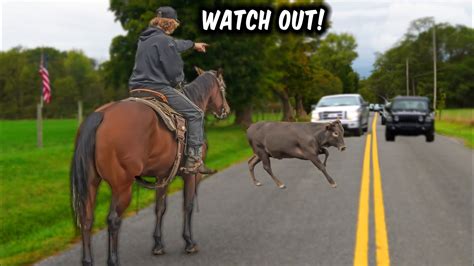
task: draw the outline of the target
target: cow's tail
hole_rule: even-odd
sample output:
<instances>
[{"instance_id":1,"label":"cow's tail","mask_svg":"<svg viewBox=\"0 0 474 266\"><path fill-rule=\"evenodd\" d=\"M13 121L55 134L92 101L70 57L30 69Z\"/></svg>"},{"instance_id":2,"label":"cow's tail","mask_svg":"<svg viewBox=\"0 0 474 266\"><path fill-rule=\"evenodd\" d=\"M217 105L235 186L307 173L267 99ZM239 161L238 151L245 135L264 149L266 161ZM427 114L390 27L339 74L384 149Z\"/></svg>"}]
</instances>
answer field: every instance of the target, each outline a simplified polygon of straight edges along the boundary
<instances>
[{"instance_id":1,"label":"cow's tail","mask_svg":"<svg viewBox=\"0 0 474 266\"><path fill-rule=\"evenodd\" d=\"M77 137L72 161L70 171L70 182L71 198L75 221L78 226L81 227L81 221L85 214L86 203L88 196L88 179L95 169L95 162L94 157L95 153L96 133L98 127L102 121L104 114L100 112L94 112L85 119L80 128Z\"/></svg>"}]
</instances>

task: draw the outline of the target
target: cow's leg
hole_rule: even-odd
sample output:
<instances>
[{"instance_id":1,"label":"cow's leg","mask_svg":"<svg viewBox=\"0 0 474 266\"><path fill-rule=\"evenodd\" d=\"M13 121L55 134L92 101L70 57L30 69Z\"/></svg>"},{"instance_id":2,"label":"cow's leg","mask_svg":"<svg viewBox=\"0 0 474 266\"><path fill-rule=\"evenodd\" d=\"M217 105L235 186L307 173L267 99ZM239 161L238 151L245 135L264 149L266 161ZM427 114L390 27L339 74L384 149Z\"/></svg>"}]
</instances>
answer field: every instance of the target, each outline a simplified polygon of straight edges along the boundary
<instances>
[{"instance_id":1,"label":"cow's leg","mask_svg":"<svg viewBox=\"0 0 474 266\"><path fill-rule=\"evenodd\" d=\"M249 160L248 162L250 174L254 184L257 186L261 186L262 185L261 182L258 181L255 176L254 171L255 166L261 161L259 157L258 156L254 154Z\"/></svg>"},{"instance_id":2,"label":"cow's leg","mask_svg":"<svg viewBox=\"0 0 474 266\"><path fill-rule=\"evenodd\" d=\"M184 210L184 220L183 237L186 243L185 250L186 253L190 254L198 252L197 244L193 241L192 234L192 221L191 221L195 196L197 183L196 185L197 176L193 175L183 175L184 183L184 191L183 189L184 196L184 200L183 204Z\"/></svg>"},{"instance_id":3,"label":"cow's leg","mask_svg":"<svg viewBox=\"0 0 474 266\"><path fill-rule=\"evenodd\" d=\"M267 153L263 152L260 152L256 155L261 159L263 166L263 167L265 170L272 178L278 187L282 189L286 188L286 187L280 180L275 177L273 173L271 168L270 159Z\"/></svg>"},{"instance_id":4,"label":"cow's leg","mask_svg":"<svg viewBox=\"0 0 474 266\"><path fill-rule=\"evenodd\" d=\"M124 212L128 206L130 202L132 193L132 183L124 185L119 189L112 188L112 200L108 217L107 219L108 223L108 232L109 236L108 241L108 265L118 265L118 236L119 230L121 223L121 217Z\"/></svg>"},{"instance_id":5,"label":"cow's leg","mask_svg":"<svg viewBox=\"0 0 474 266\"><path fill-rule=\"evenodd\" d=\"M166 209L167 199L167 186L163 186L165 187L157 188L156 191L156 203L155 210L156 218L156 222L154 234L155 245L152 251L154 255L161 255L165 253L164 250L164 246L162 240L162 219Z\"/></svg>"},{"instance_id":6,"label":"cow's leg","mask_svg":"<svg viewBox=\"0 0 474 266\"><path fill-rule=\"evenodd\" d=\"M327 149L328 148L322 147L319 152L319 154L323 154L325 155L325 159L324 160L323 165L326 166L327 158L328 160L329 153Z\"/></svg>"},{"instance_id":7,"label":"cow's leg","mask_svg":"<svg viewBox=\"0 0 474 266\"><path fill-rule=\"evenodd\" d=\"M321 170L333 188L334 188L338 185L336 183L328 173L327 174L326 168L323 164L319 159L317 155L311 155L307 157L309 158L307 159L311 160L314 165L320 170Z\"/></svg>"}]
</instances>

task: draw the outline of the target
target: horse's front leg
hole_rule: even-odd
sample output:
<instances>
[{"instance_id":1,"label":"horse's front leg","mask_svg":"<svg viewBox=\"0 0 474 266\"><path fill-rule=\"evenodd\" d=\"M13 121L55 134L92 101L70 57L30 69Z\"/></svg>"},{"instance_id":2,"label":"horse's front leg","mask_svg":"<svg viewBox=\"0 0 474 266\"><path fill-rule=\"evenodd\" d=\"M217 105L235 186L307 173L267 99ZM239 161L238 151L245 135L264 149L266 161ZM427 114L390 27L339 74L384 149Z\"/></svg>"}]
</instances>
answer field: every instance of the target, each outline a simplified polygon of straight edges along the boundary
<instances>
[{"instance_id":1,"label":"horse's front leg","mask_svg":"<svg viewBox=\"0 0 474 266\"><path fill-rule=\"evenodd\" d=\"M164 214L166 209L167 191L167 186L164 186L164 187L156 189L156 203L155 210L156 218L156 222L154 234L154 238L155 242L154 247L152 251L154 255L161 255L165 253L164 250L164 246L162 240L162 218Z\"/></svg>"},{"instance_id":2,"label":"horse's front leg","mask_svg":"<svg viewBox=\"0 0 474 266\"><path fill-rule=\"evenodd\" d=\"M196 185L197 178L196 176L191 174L191 175L183 175L184 183L184 191L183 189L184 197L183 205L184 213L184 218L183 237L186 243L185 252L189 254L198 252L197 245L192 238L192 215L197 183Z\"/></svg>"}]
</instances>

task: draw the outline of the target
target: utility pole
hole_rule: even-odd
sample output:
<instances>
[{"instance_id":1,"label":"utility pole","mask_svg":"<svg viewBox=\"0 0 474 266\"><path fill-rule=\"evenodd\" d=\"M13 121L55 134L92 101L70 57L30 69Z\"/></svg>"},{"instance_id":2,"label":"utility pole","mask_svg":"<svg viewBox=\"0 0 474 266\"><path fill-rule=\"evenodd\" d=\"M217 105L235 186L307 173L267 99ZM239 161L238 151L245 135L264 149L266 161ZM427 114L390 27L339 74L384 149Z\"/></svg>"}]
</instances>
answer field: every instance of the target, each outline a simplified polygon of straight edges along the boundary
<instances>
[{"instance_id":1,"label":"utility pole","mask_svg":"<svg viewBox=\"0 0 474 266\"><path fill-rule=\"evenodd\" d=\"M406 95L409 96L409 65L408 56L406 59Z\"/></svg>"},{"instance_id":2,"label":"utility pole","mask_svg":"<svg viewBox=\"0 0 474 266\"><path fill-rule=\"evenodd\" d=\"M433 108L436 113L437 92L437 67L436 63L437 59L436 50L436 40L435 27L436 25L434 21L433 22L433 63L434 81L433 104Z\"/></svg>"}]
</instances>

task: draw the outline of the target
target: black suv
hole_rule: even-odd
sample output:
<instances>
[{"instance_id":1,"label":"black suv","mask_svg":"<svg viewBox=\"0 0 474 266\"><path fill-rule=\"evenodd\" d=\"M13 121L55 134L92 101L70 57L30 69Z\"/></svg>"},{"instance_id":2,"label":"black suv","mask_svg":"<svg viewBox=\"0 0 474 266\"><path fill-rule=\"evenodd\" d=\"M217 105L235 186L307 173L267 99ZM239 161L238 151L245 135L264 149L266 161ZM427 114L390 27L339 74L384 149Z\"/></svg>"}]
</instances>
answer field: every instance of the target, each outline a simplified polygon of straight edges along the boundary
<instances>
[{"instance_id":1,"label":"black suv","mask_svg":"<svg viewBox=\"0 0 474 266\"><path fill-rule=\"evenodd\" d=\"M434 114L432 108L430 108L430 102L427 97L407 96L399 96L394 98L390 105L385 108L387 110L385 119L386 125L386 130L385 135L386 141L394 141L396 135L425 135L427 142L434 142Z\"/></svg>"}]
</instances>

